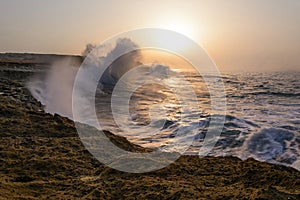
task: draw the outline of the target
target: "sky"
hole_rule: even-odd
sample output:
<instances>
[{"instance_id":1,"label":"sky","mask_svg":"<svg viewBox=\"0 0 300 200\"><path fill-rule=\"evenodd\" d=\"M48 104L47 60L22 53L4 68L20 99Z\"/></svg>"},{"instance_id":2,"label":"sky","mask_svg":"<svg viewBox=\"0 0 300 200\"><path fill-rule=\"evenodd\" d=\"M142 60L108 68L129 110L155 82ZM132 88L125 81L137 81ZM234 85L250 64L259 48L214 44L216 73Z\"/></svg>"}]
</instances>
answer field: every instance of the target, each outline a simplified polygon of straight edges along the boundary
<instances>
[{"instance_id":1,"label":"sky","mask_svg":"<svg viewBox=\"0 0 300 200\"><path fill-rule=\"evenodd\" d=\"M221 70L228 71L266 71L289 70L300 70L300 0L187 0L166 0L162 1L146 0L47 0L0 0L0 52L22 52L45 53L74 54L81 54L87 43L99 44L108 38L116 34L133 29L146 27L165 28L177 31L186 35L201 45L205 49Z\"/></svg>"}]
</instances>

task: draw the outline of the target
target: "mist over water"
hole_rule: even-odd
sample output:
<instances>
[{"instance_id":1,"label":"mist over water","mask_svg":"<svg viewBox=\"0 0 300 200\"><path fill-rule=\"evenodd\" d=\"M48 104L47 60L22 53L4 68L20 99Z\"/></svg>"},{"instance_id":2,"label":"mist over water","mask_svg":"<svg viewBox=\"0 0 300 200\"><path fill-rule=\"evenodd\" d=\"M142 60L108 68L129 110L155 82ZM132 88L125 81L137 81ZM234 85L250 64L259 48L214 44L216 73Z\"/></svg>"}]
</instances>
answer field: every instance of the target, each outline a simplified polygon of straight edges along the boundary
<instances>
[{"instance_id":1,"label":"mist over water","mask_svg":"<svg viewBox=\"0 0 300 200\"><path fill-rule=\"evenodd\" d=\"M45 111L52 114L56 113L67 117L72 119L72 96L74 79L78 70L78 66L74 66L74 64L70 58L66 58L53 63L51 67L46 72L38 74L31 78L27 85L32 95L45 106ZM75 63L75 65L80 65L80 63Z\"/></svg>"},{"instance_id":2,"label":"mist over water","mask_svg":"<svg viewBox=\"0 0 300 200\"><path fill-rule=\"evenodd\" d=\"M56 113L72 119L73 116L72 111L72 97L74 81L78 70L81 64L78 60L74 60L71 58L63 58L63 59L53 62L50 68L46 72L37 74L31 78L27 85L32 95L45 106L45 111L52 114ZM98 69L110 62L114 54L121 54L135 48L136 44L129 39L125 38L118 40L115 47L109 47L109 46L96 49L98 52L90 52L90 57L85 58L89 63L88 67L82 67L85 72L85 76L80 80L83 87L81 95L82 101L86 103L85 94L89 92L91 81L95 72ZM127 71L138 63L138 58L140 57L139 52L134 51L121 57L112 63L100 79L99 88L103 89L107 87L115 85L118 79ZM96 53L97 58L92 56ZM99 52L100 49L103 52Z\"/></svg>"},{"instance_id":3,"label":"mist over water","mask_svg":"<svg viewBox=\"0 0 300 200\"><path fill-rule=\"evenodd\" d=\"M119 39L115 46L105 46L92 53L85 61L89 65L83 66L84 74L79 81L82 86L78 97L82 103L82 111L86 110L85 106L91 105L89 95L96 95L96 109L98 119L102 127L115 133L127 137L130 141L146 147L157 148L166 151L180 151L176 145L169 145L193 140L193 144L186 153L191 154L197 154L205 137L210 120L210 96L205 83L201 76L195 72L175 71L172 67L156 63L143 65L141 52L135 51L125 54L112 62L114 55L133 50L137 47L135 43L128 39ZM300 171L300 102L299 73L257 73L223 74L222 78L226 87L227 101L227 112L225 125L217 143L210 155L215 156L237 156L243 159L250 157L263 161L293 166ZM46 73L36 75L28 83L28 87L34 97L44 105L46 112L59 114L72 119L72 102L73 86L76 74L81 63L75 63L68 59L55 62ZM127 72L137 66L142 66L142 73L135 80L134 84L147 78L151 78L156 84L148 84L137 89L133 94L130 100L130 132L126 132L120 129L114 121L111 106L112 91L120 78ZM160 83L168 83L180 89L185 96L186 83L178 79L178 74L184 76L197 95L199 110L195 112L185 113L183 122L180 118L180 103L169 88L160 85ZM154 135L141 134L134 130L150 124L151 120L159 125L164 122L160 132ZM95 71L111 62L113 63L104 71L97 88L96 94L92 94L90 83L97 77ZM179 129L184 130L179 138L175 136ZM150 115L163 111L164 115ZM192 130L197 132L196 136L189 134ZM187 103L193 99L186 99Z\"/></svg>"}]
</instances>

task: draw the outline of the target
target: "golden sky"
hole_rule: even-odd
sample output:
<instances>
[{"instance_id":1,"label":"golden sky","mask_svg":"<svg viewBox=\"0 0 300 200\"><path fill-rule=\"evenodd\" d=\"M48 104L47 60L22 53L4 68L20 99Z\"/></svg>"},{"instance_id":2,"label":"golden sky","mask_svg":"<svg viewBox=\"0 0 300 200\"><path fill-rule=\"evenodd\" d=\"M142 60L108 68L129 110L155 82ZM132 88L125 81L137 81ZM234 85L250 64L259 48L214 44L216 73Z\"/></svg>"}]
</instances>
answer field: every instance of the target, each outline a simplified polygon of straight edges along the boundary
<instances>
[{"instance_id":1,"label":"golden sky","mask_svg":"<svg viewBox=\"0 0 300 200\"><path fill-rule=\"evenodd\" d=\"M46 0L42 1L36 0L21 1L17 0L1 0L0 5L0 52L27 52L73 54L80 54L87 43L99 44L106 39L116 34L133 29L147 27L171 29L184 34L203 46L221 70L251 71L256 70L300 70L300 0L212 0L208 1L200 0L167 0L163 1L137 0L121 0L115 1L87 0L83 1L77 0Z\"/></svg>"}]
</instances>

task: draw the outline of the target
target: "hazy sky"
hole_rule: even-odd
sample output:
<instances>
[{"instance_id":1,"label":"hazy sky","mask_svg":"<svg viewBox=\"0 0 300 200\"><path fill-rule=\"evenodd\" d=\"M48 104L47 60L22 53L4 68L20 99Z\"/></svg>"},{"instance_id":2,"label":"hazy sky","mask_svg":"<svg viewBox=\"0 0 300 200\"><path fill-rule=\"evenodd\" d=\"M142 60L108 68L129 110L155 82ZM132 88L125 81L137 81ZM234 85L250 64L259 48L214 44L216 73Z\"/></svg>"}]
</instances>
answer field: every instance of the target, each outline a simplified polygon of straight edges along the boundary
<instances>
[{"instance_id":1,"label":"hazy sky","mask_svg":"<svg viewBox=\"0 0 300 200\"><path fill-rule=\"evenodd\" d=\"M86 44L91 42L98 44L105 39L115 34L132 29L146 27L170 28L183 32L203 46L221 69L226 70L240 70L244 71L259 70L300 70L300 0L202 0L175 0L171 1L137 0L121 0L117 1L109 0L105 1L97 0L14 0L0 0L0 52L30 52L76 54L81 54Z\"/></svg>"}]
</instances>

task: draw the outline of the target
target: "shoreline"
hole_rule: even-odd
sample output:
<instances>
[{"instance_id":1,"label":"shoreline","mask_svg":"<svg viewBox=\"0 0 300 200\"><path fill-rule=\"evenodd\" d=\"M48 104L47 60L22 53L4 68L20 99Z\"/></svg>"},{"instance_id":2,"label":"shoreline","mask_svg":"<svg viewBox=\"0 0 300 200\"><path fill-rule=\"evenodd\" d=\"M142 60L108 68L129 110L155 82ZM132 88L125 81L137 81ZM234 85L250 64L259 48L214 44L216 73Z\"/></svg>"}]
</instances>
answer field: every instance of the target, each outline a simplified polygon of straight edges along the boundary
<instances>
[{"instance_id":1,"label":"shoreline","mask_svg":"<svg viewBox=\"0 0 300 200\"><path fill-rule=\"evenodd\" d=\"M201 159L197 156L182 156L172 164L160 170L142 174L132 174L118 171L105 166L93 157L83 146L78 136L73 122L67 118L56 115L51 115L44 112L41 106L31 95L18 78L12 80L1 78L0 84L1 90L0 98L1 102L1 142L0 146L1 158L0 174L1 173L0 199L37 199L46 198L55 199L78 198L94 199L94 198L117 199L143 198L148 199L178 199L207 198L211 199L238 198L293 199L300 198L300 172L290 167L260 162L253 159L248 159L244 161L234 157L205 157ZM107 132L107 135L121 147L129 151L143 152L148 150L132 143L125 138Z\"/></svg>"}]
</instances>

